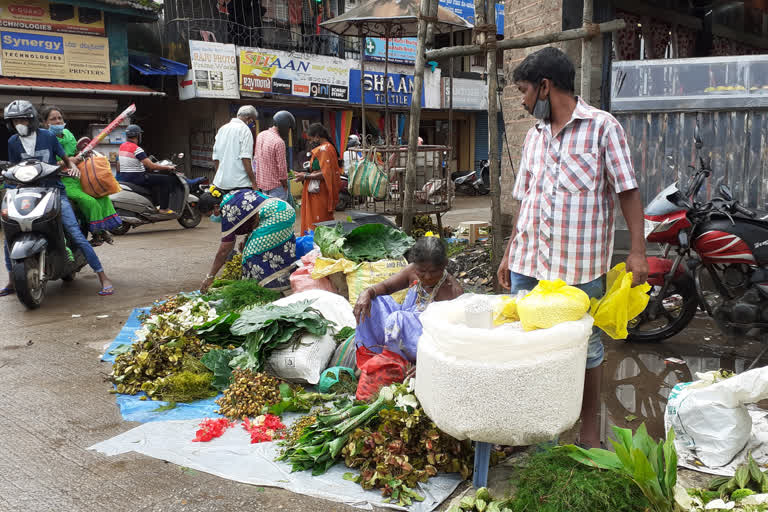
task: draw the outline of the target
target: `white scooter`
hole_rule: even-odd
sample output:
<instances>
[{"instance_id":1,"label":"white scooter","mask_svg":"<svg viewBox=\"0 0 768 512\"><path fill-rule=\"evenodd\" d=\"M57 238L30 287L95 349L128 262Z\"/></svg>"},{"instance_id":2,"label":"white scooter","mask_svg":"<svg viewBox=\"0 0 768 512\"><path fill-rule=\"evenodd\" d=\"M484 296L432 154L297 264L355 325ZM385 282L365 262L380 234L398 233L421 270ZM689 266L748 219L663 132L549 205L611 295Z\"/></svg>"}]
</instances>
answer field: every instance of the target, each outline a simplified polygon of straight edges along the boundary
<instances>
[{"instance_id":1,"label":"white scooter","mask_svg":"<svg viewBox=\"0 0 768 512\"><path fill-rule=\"evenodd\" d=\"M116 210L122 221L122 226L110 231L113 235L124 235L132 228L147 224L172 220L176 220L185 228L194 228L201 222L201 215L197 208L198 197L190 193L188 182L182 172L173 171L168 174L177 178L172 182L170 195L168 204L173 213L160 213L153 203L151 190L144 186L126 182L120 182L121 191L110 196ZM157 163L164 165L176 165L172 160L164 160ZM180 161L185 155L180 152L177 157Z\"/></svg>"}]
</instances>

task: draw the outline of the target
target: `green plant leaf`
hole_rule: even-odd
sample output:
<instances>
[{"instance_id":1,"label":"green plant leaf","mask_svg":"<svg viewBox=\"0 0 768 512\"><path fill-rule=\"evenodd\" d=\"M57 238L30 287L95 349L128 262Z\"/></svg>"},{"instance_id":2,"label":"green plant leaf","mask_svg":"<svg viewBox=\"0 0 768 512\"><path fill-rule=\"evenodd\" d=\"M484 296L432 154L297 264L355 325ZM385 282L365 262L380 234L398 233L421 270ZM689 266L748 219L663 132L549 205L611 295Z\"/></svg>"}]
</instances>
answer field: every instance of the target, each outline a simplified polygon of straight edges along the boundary
<instances>
[{"instance_id":1,"label":"green plant leaf","mask_svg":"<svg viewBox=\"0 0 768 512\"><path fill-rule=\"evenodd\" d=\"M677 469L678 459L674 443L675 439L675 435L674 431L671 427L663 444L663 448L665 463L665 476L664 476L667 489L674 495L674 489L677 483Z\"/></svg>"},{"instance_id":2,"label":"green plant leaf","mask_svg":"<svg viewBox=\"0 0 768 512\"><path fill-rule=\"evenodd\" d=\"M229 363L237 356L239 352L235 350L228 350L218 349L212 350L202 356L201 361L214 375L211 385L219 391L223 391L230 385L232 374L232 369Z\"/></svg>"},{"instance_id":3,"label":"green plant leaf","mask_svg":"<svg viewBox=\"0 0 768 512\"><path fill-rule=\"evenodd\" d=\"M574 445L565 445L563 446L554 448L553 451L561 451L576 461L585 465L601 469L618 470L622 469L622 465L616 454L607 450L594 448L587 450Z\"/></svg>"},{"instance_id":4,"label":"green plant leaf","mask_svg":"<svg viewBox=\"0 0 768 512\"><path fill-rule=\"evenodd\" d=\"M617 440L625 449L627 452L631 451L633 445L632 440L632 433L630 429L626 429L615 426L613 426L612 429Z\"/></svg>"},{"instance_id":5,"label":"green plant leaf","mask_svg":"<svg viewBox=\"0 0 768 512\"><path fill-rule=\"evenodd\" d=\"M318 245L323 256L327 258L336 259L341 259L343 256L342 251L342 247L344 243L344 236L341 224L337 224L334 228L323 226L316 227L314 234L314 243Z\"/></svg>"},{"instance_id":6,"label":"green plant leaf","mask_svg":"<svg viewBox=\"0 0 768 512\"><path fill-rule=\"evenodd\" d=\"M177 406L176 402L170 402L165 405L156 408L150 411L153 412L163 412L175 409Z\"/></svg>"}]
</instances>

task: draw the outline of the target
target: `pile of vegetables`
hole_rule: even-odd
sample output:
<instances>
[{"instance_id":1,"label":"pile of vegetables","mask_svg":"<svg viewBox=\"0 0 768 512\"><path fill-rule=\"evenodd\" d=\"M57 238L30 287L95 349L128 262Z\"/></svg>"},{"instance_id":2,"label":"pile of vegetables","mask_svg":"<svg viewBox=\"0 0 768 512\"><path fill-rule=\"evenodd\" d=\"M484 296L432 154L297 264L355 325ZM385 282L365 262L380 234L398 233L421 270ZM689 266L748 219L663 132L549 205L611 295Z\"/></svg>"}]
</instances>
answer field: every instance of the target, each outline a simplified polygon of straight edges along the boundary
<instances>
[{"instance_id":1,"label":"pile of vegetables","mask_svg":"<svg viewBox=\"0 0 768 512\"><path fill-rule=\"evenodd\" d=\"M210 301L222 301L217 307L217 310L221 312L237 312L247 307L263 305L273 302L281 297L281 293L274 290L265 288L259 285L256 280L248 280L216 281L205 298Z\"/></svg>"},{"instance_id":2,"label":"pile of vegetables","mask_svg":"<svg viewBox=\"0 0 768 512\"><path fill-rule=\"evenodd\" d=\"M260 415L264 407L280 401L279 383L278 379L264 373L256 373L246 369L235 369L232 375L232 383L224 391L223 396L215 402L221 407L217 412L225 417L235 419L243 419Z\"/></svg>"},{"instance_id":3,"label":"pile of vegetables","mask_svg":"<svg viewBox=\"0 0 768 512\"><path fill-rule=\"evenodd\" d=\"M414 243L414 240L402 231L383 224L366 224L358 227L345 235L342 226L338 225L334 228L319 225L314 232L314 241L320 249L323 256L328 258L337 259L345 258L354 262L375 261L383 259L397 259L402 257Z\"/></svg>"},{"instance_id":4,"label":"pile of vegetables","mask_svg":"<svg viewBox=\"0 0 768 512\"><path fill-rule=\"evenodd\" d=\"M683 504L683 509L695 512L707 510L762 511L768 510L768 473L761 471L760 466L749 453L746 462L737 468L733 477L717 477L711 480L707 489L688 489L689 500Z\"/></svg>"},{"instance_id":5,"label":"pile of vegetables","mask_svg":"<svg viewBox=\"0 0 768 512\"><path fill-rule=\"evenodd\" d=\"M238 280L242 279L242 254L237 253L230 260L226 262L221 272L221 280Z\"/></svg>"}]
</instances>

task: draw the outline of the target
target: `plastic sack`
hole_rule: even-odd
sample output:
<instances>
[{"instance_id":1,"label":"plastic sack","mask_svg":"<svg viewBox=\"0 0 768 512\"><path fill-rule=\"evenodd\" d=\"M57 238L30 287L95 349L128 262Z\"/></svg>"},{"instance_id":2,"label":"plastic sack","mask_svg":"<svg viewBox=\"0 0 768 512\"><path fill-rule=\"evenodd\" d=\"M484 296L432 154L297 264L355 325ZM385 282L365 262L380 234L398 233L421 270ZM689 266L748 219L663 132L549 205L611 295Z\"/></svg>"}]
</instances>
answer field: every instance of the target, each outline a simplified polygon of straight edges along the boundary
<instances>
[{"instance_id":1,"label":"plastic sack","mask_svg":"<svg viewBox=\"0 0 768 512\"><path fill-rule=\"evenodd\" d=\"M404 258L397 260L381 260L374 262L363 262L358 264L346 259L335 260L318 256L311 276L316 279L329 276L336 273L343 272L346 276L346 282L348 290L349 301L352 305L356 304L357 298L365 289L382 281L403 270L408 264ZM402 303L408 291L406 289L391 295L397 303Z\"/></svg>"},{"instance_id":2,"label":"plastic sack","mask_svg":"<svg viewBox=\"0 0 768 512\"><path fill-rule=\"evenodd\" d=\"M296 257L301 258L312 251L314 247L314 232L310 231L308 235L297 237L296 240Z\"/></svg>"},{"instance_id":3,"label":"plastic sack","mask_svg":"<svg viewBox=\"0 0 768 512\"><path fill-rule=\"evenodd\" d=\"M356 350L355 335L353 335L337 346L331 361L331 366L337 366L357 369L356 360Z\"/></svg>"},{"instance_id":4,"label":"plastic sack","mask_svg":"<svg viewBox=\"0 0 768 512\"><path fill-rule=\"evenodd\" d=\"M354 167L350 174L348 186L353 196L369 197L380 200L386 198L389 187L389 179L381 166L366 159Z\"/></svg>"},{"instance_id":5,"label":"plastic sack","mask_svg":"<svg viewBox=\"0 0 768 512\"><path fill-rule=\"evenodd\" d=\"M358 347L357 352L357 364L361 371L356 396L358 400L369 400L375 397L380 389L393 383L404 382L409 362L398 354L385 349L379 355L364 347Z\"/></svg>"},{"instance_id":6,"label":"plastic sack","mask_svg":"<svg viewBox=\"0 0 768 512\"><path fill-rule=\"evenodd\" d=\"M295 293L316 289L336 293L336 290L328 278L324 277L317 279L312 278L312 271L319 252L314 250L300 258L303 266L291 274L289 279L290 281L291 290Z\"/></svg>"},{"instance_id":7,"label":"plastic sack","mask_svg":"<svg viewBox=\"0 0 768 512\"><path fill-rule=\"evenodd\" d=\"M563 281L559 279L554 281L543 280L528 294L517 301L517 309L524 331L530 331L536 329L547 329L564 322L576 321L582 318L590 309L590 300L588 295L578 288L568 285Z\"/></svg>"},{"instance_id":8,"label":"plastic sack","mask_svg":"<svg viewBox=\"0 0 768 512\"><path fill-rule=\"evenodd\" d=\"M87 194L95 198L102 198L121 191L121 187L113 175L109 160L104 156L95 152L92 156L86 159L77 166L81 173L80 180L83 191Z\"/></svg>"},{"instance_id":9,"label":"plastic sack","mask_svg":"<svg viewBox=\"0 0 768 512\"><path fill-rule=\"evenodd\" d=\"M722 380L718 379L719 372L696 373L697 381L675 385L669 396L664 418L665 429L674 428L676 437L676 443L695 454L703 464L712 468L726 465L747 445L752 431L752 419L746 406L768 398L768 367L761 367Z\"/></svg>"},{"instance_id":10,"label":"plastic sack","mask_svg":"<svg viewBox=\"0 0 768 512\"><path fill-rule=\"evenodd\" d=\"M331 334L329 333L322 337L307 335L302 337L298 345L290 342L277 347L271 354L266 363L267 368L276 376L288 381L312 384L317 384L323 371L327 368L330 360L336 348L336 344ZM274 302L277 306L284 306L302 300L314 300L312 306L322 314L324 318L335 323L337 330L346 327L354 328L356 324L352 308L344 298L333 293L321 290L311 290L294 294Z\"/></svg>"},{"instance_id":11,"label":"plastic sack","mask_svg":"<svg viewBox=\"0 0 768 512\"><path fill-rule=\"evenodd\" d=\"M501 297L465 294L455 300L432 303L419 318L424 328L418 344L415 384L417 397L425 412L439 429L460 440L465 439L506 445L521 446L549 440L572 427L579 417L581 409L587 347L593 321L588 314L576 321L564 322L551 328L525 332L518 324L508 324L487 329L469 327L467 303L484 296L494 307Z\"/></svg>"},{"instance_id":12,"label":"plastic sack","mask_svg":"<svg viewBox=\"0 0 768 512\"><path fill-rule=\"evenodd\" d=\"M520 320L517 303L519 300L530 292L526 290L521 290L514 297L505 295L500 297L493 310L493 325L498 326L510 323L519 322Z\"/></svg>"},{"instance_id":13,"label":"plastic sack","mask_svg":"<svg viewBox=\"0 0 768 512\"><path fill-rule=\"evenodd\" d=\"M629 322L640 314L646 307L650 298L648 293L652 287L646 283L632 288L633 273L626 272L626 263L620 263L607 273L607 292L602 299L592 299L590 313L595 320L595 326L602 330L612 338L618 340L625 339L628 335L627 326Z\"/></svg>"},{"instance_id":14,"label":"plastic sack","mask_svg":"<svg viewBox=\"0 0 768 512\"><path fill-rule=\"evenodd\" d=\"M329 393L332 386L337 383L342 372L349 374L352 378L356 379L354 370L352 368L340 366L332 366L324 371L321 377L318 387L319 393Z\"/></svg>"}]
</instances>

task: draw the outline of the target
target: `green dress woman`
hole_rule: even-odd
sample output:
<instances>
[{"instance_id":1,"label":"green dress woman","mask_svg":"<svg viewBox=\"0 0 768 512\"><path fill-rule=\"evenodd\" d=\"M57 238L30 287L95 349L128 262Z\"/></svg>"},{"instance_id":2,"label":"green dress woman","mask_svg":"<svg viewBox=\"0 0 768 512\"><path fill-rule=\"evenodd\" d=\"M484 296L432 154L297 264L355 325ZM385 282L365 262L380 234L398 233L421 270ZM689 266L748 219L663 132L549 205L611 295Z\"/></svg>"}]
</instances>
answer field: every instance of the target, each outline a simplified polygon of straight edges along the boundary
<instances>
[{"instance_id":1,"label":"green dress woman","mask_svg":"<svg viewBox=\"0 0 768 512\"><path fill-rule=\"evenodd\" d=\"M92 235L91 245L100 246L103 242L112 243L112 238L108 231L119 227L122 223L109 197L95 198L87 194L83 190L79 179L75 177L62 177L61 181L65 187L67 196L88 223L88 228ZM72 158L77 152L77 141L72 133L65 128L62 111L56 107L51 106L42 111L43 125L57 137L67 155Z\"/></svg>"}]
</instances>

